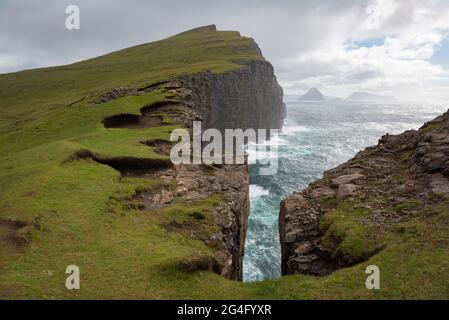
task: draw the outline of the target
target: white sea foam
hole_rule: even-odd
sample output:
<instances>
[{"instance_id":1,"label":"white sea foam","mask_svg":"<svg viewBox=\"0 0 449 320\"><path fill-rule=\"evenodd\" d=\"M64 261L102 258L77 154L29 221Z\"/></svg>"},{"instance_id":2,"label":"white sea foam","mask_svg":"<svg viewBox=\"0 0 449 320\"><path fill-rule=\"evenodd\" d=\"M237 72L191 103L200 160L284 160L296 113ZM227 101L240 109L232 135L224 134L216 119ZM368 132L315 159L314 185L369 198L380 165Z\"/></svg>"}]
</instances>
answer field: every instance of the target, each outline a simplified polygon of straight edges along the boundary
<instances>
[{"instance_id":1,"label":"white sea foam","mask_svg":"<svg viewBox=\"0 0 449 320\"><path fill-rule=\"evenodd\" d=\"M257 146L274 146L287 145L288 143L288 141L283 137L279 134L274 134L269 140L259 141L261 142L256 142L252 141L248 143L247 147L250 148L254 148Z\"/></svg>"},{"instance_id":2,"label":"white sea foam","mask_svg":"<svg viewBox=\"0 0 449 320\"><path fill-rule=\"evenodd\" d=\"M311 129L305 126L296 125L290 126L292 125L287 125L282 128L282 133L287 134L302 132L309 132Z\"/></svg>"},{"instance_id":3,"label":"white sea foam","mask_svg":"<svg viewBox=\"0 0 449 320\"><path fill-rule=\"evenodd\" d=\"M260 149L256 150L249 150L248 153L248 163L251 164L256 164L257 161L264 164L268 164L271 162L269 161L274 161L278 159L279 157L278 152L273 151L275 150L269 150Z\"/></svg>"},{"instance_id":4,"label":"white sea foam","mask_svg":"<svg viewBox=\"0 0 449 320\"><path fill-rule=\"evenodd\" d=\"M278 158L278 147L281 145L288 145L288 142L277 135L274 135L270 140L266 140L260 143L249 143L246 147L246 151L248 155L248 160L251 165L257 162L255 161L269 160L273 160Z\"/></svg>"},{"instance_id":5,"label":"white sea foam","mask_svg":"<svg viewBox=\"0 0 449 320\"><path fill-rule=\"evenodd\" d=\"M371 121L360 123L347 122L343 122L339 125L350 127L353 127L355 130L372 131L378 132L382 134L383 133L389 133L396 134L401 133L406 130L413 129L417 129L423 124L417 124L406 122L401 122L397 121L393 122L383 122L383 123Z\"/></svg>"},{"instance_id":6,"label":"white sea foam","mask_svg":"<svg viewBox=\"0 0 449 320\"><path fill-rule=\"evenodd\" d=\"M252 184L252 185L249 186L249 189L250 199L253 200L258 197L269 195L269 190L265 189L262 187L261 186Z\"/></svg>"}]
</instances>

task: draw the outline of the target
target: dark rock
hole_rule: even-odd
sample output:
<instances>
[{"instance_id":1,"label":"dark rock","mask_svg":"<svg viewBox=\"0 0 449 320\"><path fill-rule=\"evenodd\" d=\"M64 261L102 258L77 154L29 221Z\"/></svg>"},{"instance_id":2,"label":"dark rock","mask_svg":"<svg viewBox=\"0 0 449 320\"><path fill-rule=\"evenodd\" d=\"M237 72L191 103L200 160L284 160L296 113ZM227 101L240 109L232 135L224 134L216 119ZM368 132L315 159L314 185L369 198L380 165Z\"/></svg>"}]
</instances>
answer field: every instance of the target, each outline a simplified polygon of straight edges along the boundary
<instances>
[{"instance_id":1,"label":"dark rock","mask_svg":"<svg viewBox=\"0 0 449 320\"><path fill-rule=\"evenodd\" d=\"M335 196L335 192L332 188L328 187L324 187L322 188L314 189L311 193L311 197L314 198L334 198Z\"/></svg>"},{"instance_id":2,"label":"dark rock","mask_svg":"<svg viewBox=\"0 0 449 320\"><path fill-rule=\"evenodd\" d=\"M440 196L449 197L449 178L441 174L432 174L434 175L429 175L429 184L431 191Z\"/></svg>"},{"instance_id":3,"label":"dark rock","mask_svg":"<svg viewBox=\"0 0 449 320\"><path fill-rule=\"evenodd\" d=\"M352 184L343 184L339 185L336 197L340 200L345 198L350 197L354 195L357 189L357 186Z\"/></svg>"},{"instance_id":4,"label":"dark rock","mask_svg":"<svg viewBox=\"0 0 449 320\"><path fill-rule=\"evenodd\" d=\"M184 88L189 89L189 95L182 96L183 102L192 105L193 110L202 116L204 129L215 128L220 130L240 128L244 130L249 128L256 129L262 128L267 129L278 129L282 127L286 112L282 89L277 82L272 65L266 61L251 61L238 70L221 74L204 73L196 76L188 76L180 79Z\"/></svg>"},{"instance_id":5,"label":"dark rock","mask_svg":"<svg viewBox=\"0 0 449 320\"><path fill-rule=\"evenodd\" d=\"M335 186L339 186L345 184L347 184L353 181L364 177L363 175L358 173L354 173L354 174L343 175L333 179L331 183Z\"/></svg>"}]
</instances>

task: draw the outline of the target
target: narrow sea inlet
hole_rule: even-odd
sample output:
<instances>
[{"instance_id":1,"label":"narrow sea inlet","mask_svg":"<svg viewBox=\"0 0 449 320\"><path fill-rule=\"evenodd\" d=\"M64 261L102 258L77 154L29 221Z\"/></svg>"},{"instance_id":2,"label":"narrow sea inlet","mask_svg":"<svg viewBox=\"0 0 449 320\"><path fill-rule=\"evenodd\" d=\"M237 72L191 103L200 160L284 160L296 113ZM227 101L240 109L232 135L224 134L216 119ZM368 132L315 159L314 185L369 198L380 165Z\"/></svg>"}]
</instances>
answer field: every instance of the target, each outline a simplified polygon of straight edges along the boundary
<instances>
[{"instance_id":1,"label":"narrow sea inlet","mask_svg":"<svg viewBox=\"0 0 449 320\"><path fill-rule=\"evenodd\" d=\"M287 117L282 132L269 142L278 144L278 172L274 175L260 175L256 164L250 166L250 195L251 205L247 237L245 246L244 269L244 281L256 281L281 277L281 259L278 228L279 203L282 199L295 191L302 190L311 182L321 177L324 171L346 161L368 146L373 145L386 133L397 134L409 129L417 129L424 123L446 110L442 105L403 104L377 104L334 102L311 103L299 102L287 102ZM250 156L255 151L258 145L249 145Z\"/></svg>"}]
</instances>

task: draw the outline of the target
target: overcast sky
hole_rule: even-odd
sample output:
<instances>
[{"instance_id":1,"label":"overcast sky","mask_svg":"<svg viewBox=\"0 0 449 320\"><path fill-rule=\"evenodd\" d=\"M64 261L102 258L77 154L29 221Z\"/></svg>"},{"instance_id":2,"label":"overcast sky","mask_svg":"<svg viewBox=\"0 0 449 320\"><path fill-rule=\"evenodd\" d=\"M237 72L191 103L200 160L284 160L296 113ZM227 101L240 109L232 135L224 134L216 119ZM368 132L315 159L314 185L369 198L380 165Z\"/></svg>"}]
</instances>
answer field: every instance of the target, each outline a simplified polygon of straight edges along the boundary
<instances>
[{"instance_id":1,"label":"overcast sky","mask_svg":"<svg viewBox=\"0 0 449 320\"><path fill-rule=\"evenodd\" d=\"M258 43L267 59L273 63L280 82L287 94L300 94L312 86L319 88L324 94L344 97L355 91L365 91L393 95L405 100L449 100L449 0L281 0L275 1L235 0L217 1L209 0L169 1L129 0L125 1L101 0L42 0L38 1L0 0L0 74L35 67L64 64L89 58L133 45L160 39L185 30L204 25L215 24L222 30L239 30L243 35L253 37ZM65 8L72 3L80 7L81 29L69 31L65 27Z\"/></svg>"}]
</instances>

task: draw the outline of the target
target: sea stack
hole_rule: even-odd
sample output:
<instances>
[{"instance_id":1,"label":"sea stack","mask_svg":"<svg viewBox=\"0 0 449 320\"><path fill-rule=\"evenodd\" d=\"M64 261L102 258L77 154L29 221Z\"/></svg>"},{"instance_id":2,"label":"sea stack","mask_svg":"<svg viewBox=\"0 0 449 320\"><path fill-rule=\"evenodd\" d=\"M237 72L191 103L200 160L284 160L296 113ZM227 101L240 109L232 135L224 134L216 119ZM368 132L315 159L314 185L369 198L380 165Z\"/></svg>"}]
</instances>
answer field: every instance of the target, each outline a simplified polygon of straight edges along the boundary
<instances>
[{"instance_id":1,"label":"sea stack","mask_svg":"<svg viewBox=\"0 0 449 320\"><path fill-rule=\"evenodd\" d=\"M325 99L323 95L319 90L315 88L311 88L311 89L301 97L300 96L299 100L304 101L324 101Z\"/></svg>"}]
</instances>

